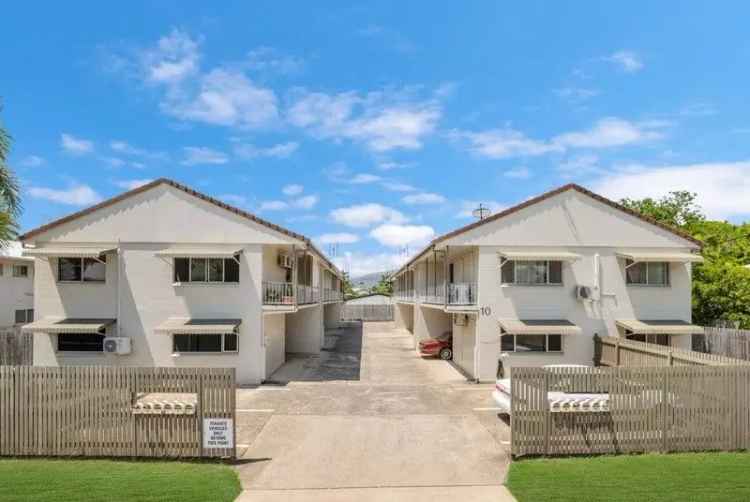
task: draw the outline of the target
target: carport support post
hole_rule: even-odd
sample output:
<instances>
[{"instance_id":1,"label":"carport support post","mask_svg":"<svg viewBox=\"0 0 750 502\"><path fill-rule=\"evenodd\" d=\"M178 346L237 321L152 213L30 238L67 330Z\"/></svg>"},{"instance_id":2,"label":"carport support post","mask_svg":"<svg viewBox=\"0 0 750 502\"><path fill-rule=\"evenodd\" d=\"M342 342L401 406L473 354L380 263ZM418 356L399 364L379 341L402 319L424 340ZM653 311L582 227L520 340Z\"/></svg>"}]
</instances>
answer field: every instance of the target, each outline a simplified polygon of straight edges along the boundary
<instances>
[{"instance_id":1,"label":"carport support post","mask_svg":"<svg viewBox=\"0 0 750 502\"><path fill-rule=\"evenodd\" d=\"M444 282L443 286L444 292L444 308L447 308L448 302L448 272L449 250L449 246L446 246L445 252L443 253L444 257L444 261L443 265L444 271L443 278Z\"/></svg>"},{"instance_id":2,"label":"carport support post","mask_svg":"<svg viewBox=\"0 0 750 502\"><path fill-rule=\"evenodd\" d=\"M295 245L292 245L292 251L294 259L293 261L292 280L292 291L294 299L294 307L296 308L298 304L297 291L297 286L298 264L298 257Z\"/></svg>"}]
</instances>

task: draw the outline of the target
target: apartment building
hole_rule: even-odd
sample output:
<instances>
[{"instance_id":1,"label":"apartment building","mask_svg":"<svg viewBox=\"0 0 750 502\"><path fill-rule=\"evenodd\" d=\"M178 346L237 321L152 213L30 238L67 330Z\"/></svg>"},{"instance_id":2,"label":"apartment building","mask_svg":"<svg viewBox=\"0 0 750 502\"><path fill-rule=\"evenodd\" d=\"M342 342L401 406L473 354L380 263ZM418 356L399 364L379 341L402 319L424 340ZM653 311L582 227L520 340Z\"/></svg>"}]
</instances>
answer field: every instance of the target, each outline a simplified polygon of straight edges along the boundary
<instances>
[{"instance_id":1,"label":"apartment building","mask_svg":"<svg viewBox=\"0 0 750 502\"><path fill-rule=\"evenodd\" d=\"M618 336L689 349L692 334L702 332L702 327L691 325L691 264L702 261L699 242L685 234L651 220L572 183L437 238L393 275L396 323L414 333L415 342L448 331L453 331L454 362L471 378L485 382L495 379L499 360L505 368L554 364L592 364L594 334Z\"/></svg>"},{"instance_id":2,"label":"apartment building","mask_svg":"<svg viewBox=\"0 0 750 502\"><path fill-rule=\"evenodd\" d=\"M0 244L0 328L23 324L33 321L34 316L33 305L33 259L22 256L21 242L7 242L4 246Z\"/></svg>"},{"instance_id":3,"label":"apartment building","mask_svg":"<svg viewBox=\"0 0 750 502\"><path fill-rule=\"evenodd\" d=\"M161 179L26 233L21 238L26 256L35 258L34 286L36 320L22 328L34 334L34 365L85 365L235 367L240 384L257 384L270 376L284 361L288 352L317 353L323 345L325 324L337 321L343 296L340 272L307 238L167 179Z\"/></svg>"}]
</instances>

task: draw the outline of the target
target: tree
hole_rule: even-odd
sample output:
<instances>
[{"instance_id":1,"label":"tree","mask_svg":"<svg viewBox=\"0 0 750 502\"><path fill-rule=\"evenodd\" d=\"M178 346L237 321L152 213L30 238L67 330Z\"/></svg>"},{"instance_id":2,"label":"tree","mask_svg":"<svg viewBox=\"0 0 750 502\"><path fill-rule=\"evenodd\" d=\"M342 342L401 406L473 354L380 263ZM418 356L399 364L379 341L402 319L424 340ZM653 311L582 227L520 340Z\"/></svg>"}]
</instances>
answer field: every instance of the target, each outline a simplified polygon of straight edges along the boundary
<instances>
[{"instance_id":1,"label":"tree","mask_svg":"<svg viewBox=\"0 0 750 502\"><path fill-rule=\"evenodd\" d=\"M750 263L750 223L737 225L724 221L707 220L695 201L696 193L684 192L673 192L657 200L649 198L639 200L625 199L620 202L626 206L658 221L685 231L703 243L702 254L705 260L703 264L697 264L693 267L692 286L693 295L692 306L694 323L705 325L712 325L719 321L731 321L739 324L741 328L750 329L750 269L744 267Z\"/></svg>"},{"instance_id":2,"label":"tree","mask_svg":"<svg viewBox=\"0 0 750 502\"><path fill-rule=\"evenodd\" d=\"M377 294L392 295L393 291L393 286L390 280L390 274L386 273L382 274L378 283L370 289L370 294Z\"/></svg>"},{"instance_id":3,"label":"tree","mask_svg":"<svg viewBox=\"0 0 750 502\"><path fill-rule=\"evenodd\" d=\"M348 273L344 272L342 280L342 289L345 298L351 298L357 295L354 291L352 283Z\"/></svg>"},{"instance_id":4,"label":"tree","mask_svg":"<svg viewBox=\"0 0 750 502\"><path fill-rule=\"evenodd\" d=\"M7 242L16 238L18 229L17 220L21 210L20 193L19 187L17 179L6 162L10 152L11 137L0 123L0 247L3 247Z\"/></svg>"}]
</instances>

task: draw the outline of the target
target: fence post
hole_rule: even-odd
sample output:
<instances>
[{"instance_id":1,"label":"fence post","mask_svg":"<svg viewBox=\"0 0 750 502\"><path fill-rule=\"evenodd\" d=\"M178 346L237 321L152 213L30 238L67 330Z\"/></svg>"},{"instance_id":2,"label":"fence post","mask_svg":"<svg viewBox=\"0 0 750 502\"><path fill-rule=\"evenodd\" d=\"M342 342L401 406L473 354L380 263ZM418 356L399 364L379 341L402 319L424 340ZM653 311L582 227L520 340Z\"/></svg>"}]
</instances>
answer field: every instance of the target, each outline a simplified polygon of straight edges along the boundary
<instances>
[{"instance_id":1,"label":"fence post","mask_svg":"<svg viewBox=\"0 0 750 502\"><path fill-rule=\"evenodd\" d=\"M669 350L667 357L668 365L670 367L672 367L674 363L673 352L672 350Z\"/></svg>"},{"instance_id":2,"label":"fence post","mask_svg":"<svg viewBox=\"0 0 750 502\"><path fill-rule=\"evenodd\" d=\"M668 369L663 372L662 384L661 399L660 406L657 408L660 410L662 425L662 450L665 454L668 451L667 424L668 386L668 379L669 371Z\"/></svg>"},{"instance_id":3,"label":"fence post","mask_svg":"<svg viewBox=\"0 0 750 502\"><path fill-rule=\"evenodd\" d=\"M621 354L620 351L620 341L619 337L618 337L615 344L615 355L616 367L620 367Z\"/></svg>"},{"instance_id":4,"label":"fence post","mask_svg":"<svg viewBox=\"0 0 750 502\"><path fill-rule=\"evenodd\" d=\"M544 376L542 389L544 420L543 426L544 434L544 454L549 456L550 430L550 423L551 415L549 407L548 391L549 387L549 375L548 371L543 369Z\"/></svg>"}]
</instances>

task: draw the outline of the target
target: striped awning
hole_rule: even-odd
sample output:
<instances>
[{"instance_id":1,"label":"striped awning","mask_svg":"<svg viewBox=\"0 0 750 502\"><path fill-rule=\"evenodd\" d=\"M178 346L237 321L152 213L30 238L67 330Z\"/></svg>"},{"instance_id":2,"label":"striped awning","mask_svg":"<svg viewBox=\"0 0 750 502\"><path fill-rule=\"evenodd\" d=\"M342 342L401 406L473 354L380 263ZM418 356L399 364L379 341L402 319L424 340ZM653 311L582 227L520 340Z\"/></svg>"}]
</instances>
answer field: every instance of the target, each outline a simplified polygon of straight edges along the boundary
<instances>
[{"instance_id":1,"label":"striped awning","mask_svg":"<svg viewBox=\"0 0 750 502\"><path fill-rule=\"evenodd\" d=\"M699 334L704 333L704 328L681 320L647 320L624 319L615 321L617 325L633 334L642 334L646 335L651 334L682 335Z\"/></svg>"},{"instance_id":2,"label":"striped awning","mask_svg":"<svg viewBox=\"0 0 750 502\"><path fill-rule=\"evenodd\" d=\"M23 255L33 257L54 257L77 258L97 258L104 254L115 252L118 249L110 247L54 247L32 248L27 248L23 250Z\"/></svg>"},{"instance_id":3,"label":"striped awning","mask_svg":"<svg viewBox=\"0 0 750 502\"><path fill-rule=\"evenodd\" d=\"M26 332L41 332L54 334L61 333L104 334L105 329L116 322L116 319L100 319L78 318L45 318L22 326L22 330Z\"/></svg>"},{"instance_id":4,"label":"striped awning","mask_svg":"<svg viewBox=\"0 0 750 502\"><path fill-rule=\"evenodd\" d=\"M231 334L235 333L241 323L241 319L206 319L184 318L171 318L155 328L156 332L168 334Z\"/></svg>"},{"instance_id":5,"label":"striped awning","mask_svg":"<svg viewBox=\"0 0 750 502\"><path fill-rule=\"evenodd\" d=\"M185 257L208 258L231 258L241 253L243 249L239 248L230 248L230 249L218 247L204 248L192 248L177 247L173 248L169 248L156 252L156 256L175 257Z\"/></svg>"},{"instance_id":6,"label":"striped awning","mask_svg":"<svg viewBox=\"0 0 750 502\"><path fill-rule=\"evenodd\" d=\"M502 257L508 260L533 261L564 261L566 262L575 261L581 258L581 255L575 253L564 251L546 251L539 250L535 251L499 251L498 254Z\"/></svg>"},{"instance_id":7,"label":"striped awning","mask_svg":"<svg viewBox=\"0 0 750 502\"><path fill-rule=\"evenodd\" d=\"M687 252L640 252L618 251L616 256L631 260L635 262L659 262L700 263L704 261L704 258L700 255Z\"/></svg>"},{"instance_id":8,"label":"striped awning","mask_svg":"<svg viewBox=\"0 0 750 502\"><path fill-rule=\"evenodd\" d=\"M509 319L499 319L500 326L506 334L522 335L545 334L576 335L582 333L579 327L567 320L531 320Z\"/></svg>"}]
</instances>

